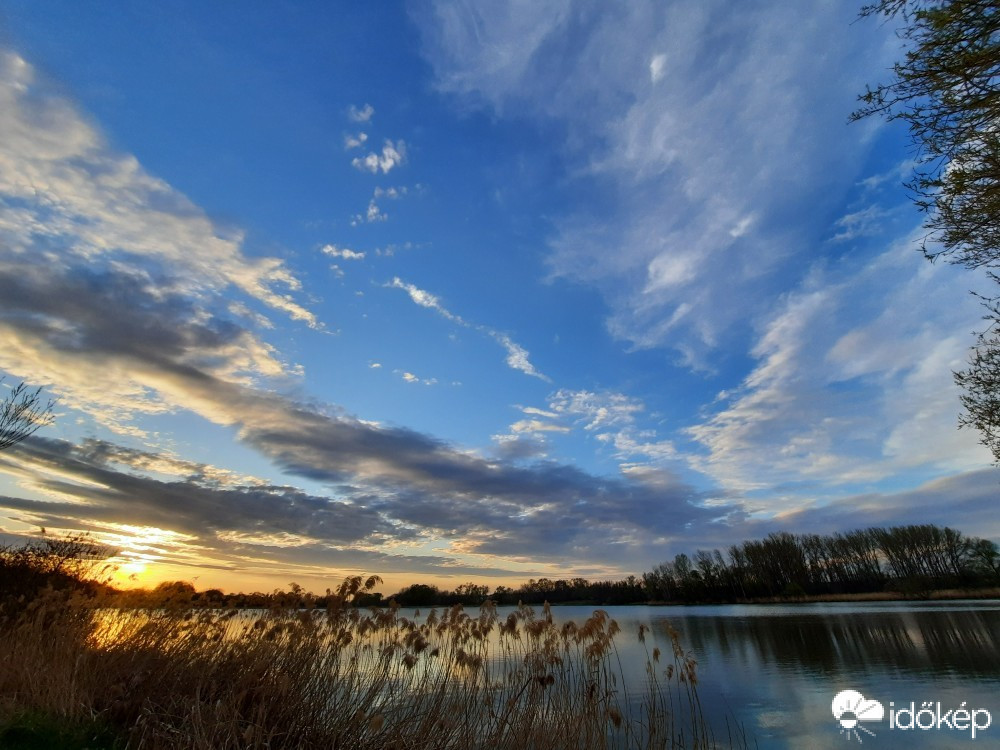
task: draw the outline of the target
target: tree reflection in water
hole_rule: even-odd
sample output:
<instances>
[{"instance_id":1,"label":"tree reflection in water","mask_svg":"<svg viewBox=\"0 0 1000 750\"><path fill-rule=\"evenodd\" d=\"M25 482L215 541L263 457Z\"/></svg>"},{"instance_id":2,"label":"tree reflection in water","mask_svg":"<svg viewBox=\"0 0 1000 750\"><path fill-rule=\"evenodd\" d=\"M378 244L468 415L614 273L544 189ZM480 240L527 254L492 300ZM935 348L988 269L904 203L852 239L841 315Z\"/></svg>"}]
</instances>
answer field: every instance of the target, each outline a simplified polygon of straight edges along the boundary
<instances>
[{"instance_id":1,"label":"tree reflection in water","mask_svg":"<svg viewBox=\"0 0 1000 750\"><path fill-rule=\"evenodd\" d=\"M653 617L653 628L662 629L668 620L681 630L682 638L696 654L718 654L727 665L749 669L786 669L829 676L839 674L855 676L877 671L908 673L995 677L1000 674L1000 609L954 608L953 604L927 604L917 608L880 604L876 607L859 605L855 611L845 611L843 604L826 611L823 605L812 605L808 613L791 613L788 608L761 607L758 613L751 607L719 607L720 615L693 613L680 608L666 611L668 618ZM710 608L697 608L705 613ZM741 610L743 617L732 610Z\"/></svg>"}]
</instances>

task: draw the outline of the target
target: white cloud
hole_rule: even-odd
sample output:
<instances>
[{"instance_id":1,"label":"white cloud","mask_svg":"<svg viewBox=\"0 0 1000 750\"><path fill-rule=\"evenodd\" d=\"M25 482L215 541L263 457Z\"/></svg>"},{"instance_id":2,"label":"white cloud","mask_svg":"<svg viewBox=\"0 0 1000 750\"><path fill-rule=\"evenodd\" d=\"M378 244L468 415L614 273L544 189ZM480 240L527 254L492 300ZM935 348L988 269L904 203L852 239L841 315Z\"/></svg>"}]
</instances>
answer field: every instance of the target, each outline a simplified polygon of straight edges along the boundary
<instances>
[{"instance_id":1,"label":"white cloud","mask_svg":"<svg viewBox=\"0 0 1000 750\"><path fill-rule=\"evenodd\" d=\"M849 241L861 237L869 236L877 233L881 227L880 221L888 215L887 211L877 205L873 205L866 208L844 215L833 224L839 231L831 238L833 242Z\"/></svg>"},{"instance_id":2,"label":"white cloud","mask_svg":"<svg viewBox=\"0 0 1000 750\"><path fill-rule=\"evenodd\" d=\"M246 258L239 233L221 231L200 209L166 183L147 174L134 157L112 151L92 124L39 80L31 66L12 52L0 55L0 222L0 353L0 370L50 386L63 407L79 410L118 433L142 438L144 431L134 423L137 415L159 415L182 407L214 414L222 424L232 423L213 401L180 385L186 372L242 388L264 379L297 377L302 368L282 362L274 348L250 331L209 311L222 304L233 315L266 329L271 322L246 302L253 301L319 328L316 317L286 292L301 288L298 280L277 258ZM251 299L239 299L236 288Z\"/></svg>"},{"instance_id":3,"label":"white cloud","mask_svg":"<svg viewBox=\"0 0 1000 750\"><path fill-rule=\"evenodd\" d=\"M646 409L641 402L622 393L598 393L584 390L576 391L562 388L550 397L549 404L552 412L572 418L582 424L585 430L590 431L634 424L637 415Z\"/></svg>"},{"instance_id":4,"label":"white cloud","mask_svg":"<svg viewBox=\"0 0 1000 750\"><path fill-rule=\"evenodd\" d=\"M910 159L906 159L891 169L883 173L870 176L858 183L867 190L874 190L882 187L885 183L890 182L901 183L911 175L913 170L917 165L917 161Z\"/></svg>"},{"instance_id":5,"label":"white cloud","mask_svg":"<svg viewBox=\"0 0 1000 750\"><path fill-rule=\"evenodd\" d=\"M375 254L380 257L393 257L400 251L408 251L420 247L420 245L408 241L400 244L390 244L383 247L376 248Z\"/></svg>"},{"instance_id":6,"label":"white cloud","mask_svg":"<svg viewBox=\"0 0 1000 750\"><path fill-rule=\"evenodd\" d=\"M361 123L371 122L370 121L375 112L374 108L369 104L367 103L360 109L353 105L348 109L348 116L351 121Z\"/></svg>"},{"instance_id":7,"label":"white cloud","mask_svg":"<svg viewBox=\"0 0 1000 750\"><path fill-rule=\"evenodd\" d=\"M804 287L788 296L764 329L752 353L758 363L739 387L726 396L711 417L687 430L708 452L692 459L693 465L735 491L761 490L801 482L819 482L825 488L876 481L916 467L941 471L962 471L988 465L990 458L973 433L957 430L958 392L950 374L963 366L969 341L967 332L975 328L981 309L965 291L971 276L953 267L933 267L919 256L908 237L861 268L852 268L849 277L815 272Z\"/></svg>"},{"instance_id":8,"label":"white cloud","mask_svg":"<svg viewBox=\"0 0 1000 750\"><path fill-rule=\"evenodd\" d=\"M507 352L506 362L508 366L527 375L551 382L549 378L537 370L529 360L530 355L528 351L515 342L509 335L486 326L468 322L459 316L452 313L442 305L437 297L423 290L396 277L385 286L406 290L413 302L420 306L433 310L448 320L466 328L474 330L489 336L499 343Z\"/></svg>"},{"instance_id":9,"label":"white cloud","mask_svg":"<svg viewBox=\"0 0 1000 750\"><path fill-rule=\"evenodd\" d=\"M378 205L373 198L369 203L365 216L365 220L370 223L388 220L388 215L382 212Z\"/></svg>"},{"instance_id":10,"label":"white cloud","mask_svg":"<svg viewBox=\"0 0 1000 750\"><path fill-rule=\"evenodd\" d=\"M409 383L420 384L428 386L434 385L438 382L436 378L430 378L428 379L422 378L410 372L397 370L396 373L400 375L405 382Z\"/></svg>"},{"instance_id":11,"label":"white cloud","mask_svg":"<svg viewBox=\"0 0 1000 750\"><path fill-rule=\"evenodd\" d=\"M57 267L0 262L0 283L5 301L0 318L0 370L40 384L50 384L61 405L91 415L95 421L118 433L140 437L146 434L133 423L137 415L159 415L185 407L221 424L232 424L235 414L206 392L207 384L216 382L230 388L246 388L261 379L297 377L302 370L282 363L273 348L248 331L214 317L195 303L144 285L127 273L93 274L78 280ZM25 320L35 320L35 325L25 325Z\"/></svg>"},{"instance_id":12,"label":"white cloud","mask_svg":"<svg viewBox=\"0 0 1000 750\"><path fill-rule=\"evenodd\" d=\"M443 89L468 94L482 92L496 101L498 93L510 91L530 76L534 61L532 53L560 26L570 17L571 5L567 0L539 3L527 0L509 3L465 3L461 6L444 3L437 4L418 20L424 20L422 31L429 43L440 85Z\"/></svg>"},{"instance_id":13,"label":"white cloud","mask_svg":"<svg viewBox=\"0 0 1000 750\"><path fill-rule=\"evenodd\" d=\"M551 382L550 378L538 371L529 360L529 352L511 339L509 335L489 329L482 329L487 331L489 335L499 342L507 352L507 364L512 368L530 376L535 377L547 382Z\"/></svg>"},{"instance_id":14,"label":"white cloud","mask_svg":"<svg viewBox=\"0 0 1000 750\"><path fill-rule=\"evenodd\" d=\"M908 170L907 164L858 184L873 129L844 124L872 70L886 69L900 51L891 24L854 24L856 9L834 2L793 5L684 0L668 4L638 1L611 15L595 7L552 3L497 7L489 2L439 3L417 18L439 87L471 107L487 108L497 115L557 122L567 133L562 157L569 177L584 180L594 200L555 218L549 257L550 274L597 287L609 305L608 330L638 347L673 347L689 367L708 370L749 350L756 363L737 388L731 388L688 433L706 452L691 463L732 491L764 491L789 497L787 488L810 483L823 494L840 485L874 482L911 471L944 472L984 466L989 458L972 433L954 429L959 406L950 371L961 367L980 312L964 290L971 282L953 270L925 265L908 236L891 249L862 246L839 267L824 267L815 234L852 188L875 189ZM674 445L640 429L637 413L624 413L613 427L592 426L589 432L624 454L676 456ZM835 240L872 236L884 209L864 206L839 220ZM583 428L612 416L581 396L579 407L563 397Z\"/></svg>"},{"instance_id":15,"label":"white cloud","mask_svg":"<svg viewBox=\"0 0 1000 750\"><path fill-rule=\"evenodd\" d=\"M748 214L740 219L739 220L734 227L729 230L730 237L737 239L746 235L753 225L756 220L756 216L752 214Z\"/></svg>"},{"instance_id":16,"label":"white cloud","mask_svg":"<svg viewBox=\"0 0 1000 750\"><path fill-rule=\"evenodd\" d=\"M349 150L360 147L366 142L368 138L367 134L363 132L359 132L356 136L346 135L344 138L345 149Z\"/></svg>"},{"instance_id":17,"label":"white cloud","mask_svg":"<svg viewBox=\"0 0 1000 750\"><path fill-rule=\"evenodd\" d=\"M547 453L547 446L544 440L537 434L511 434L494 435L490 437L496 445L495 452L500 456L508 460L524 460L529 459L534 460L545 457Z\"/></svg>"},{"instance_id":18,"label":"white cloud","mask_svg":"<svg viewBox=\"0 0 1000 750\"><path fill-rule=\"evenodd\" d=\"M413 302L418 305L435 311L447 319L464 326L468 326L463 319L447 310L440 302L436 296L409 283L403 281L398 277L394 277L387 287L401 289L407 292Z\"/></svg>"},{"instance_id":19,"label":"white cloud","mask_svg":"<svg viewBox=\"0 0 1000 750\"><path fill-rule=\"evenodd\" d=\"M0 53L0 170L0 241L7 254L68 256L96 265L131 257L168 266L186 293L212 297L231 285L272 308L315 327L320 326L314 314L286 293L300 289L300 282L278 258L247 258L242 251L242 234L216 226L202 210L169 185L147 173L133 156L112 151L97 131L66 100L50 92L28 63L14 53Z\"/></svg>"},{"instance_id":20,"label":"white cloud","mask_svg":"<svg viewBox=\"0 0 1000 750\"><path fill-rule=\"evenodd\" d=\"M381 153L371 152L363 158L355 157L351 163L357 169L375 174L379 172L386 174L396 167L404 163L406 158L406 145L401 139L394 143L387 139L384 143Z\"/></svg>"},{"instance_id":21,"label":"white cloud","mask_svg":"<svg viewBox=\"0 0 1000 750\"><path fill-rule=\"evenodd\" d=\"M596 286L610 305L610 332L640 347L674 347L689 365L707 367L716 350L746 332L747 322L768 312L768 300L801 274L811 219L823 217L840 194L827 186L852 179L864 153L857 145L863 134L844 125L869 72L884 67L896 52L890 28L852 24L857 10L838 3L734 5L723 0L683 0L668 4L638 1L609 14L599 6L574 7L567 3L435 3L432 11L416 14L441 89L461 96L466 104L544 121L555 119L567 128L565 159L597 196L594 202L556 219L549 260L552 275Z\"/></svg>"},{"instance_id":22,"label":"white cloud","mask_svg":"<svg viewBox=\"0 0 1000 750\"><path fill-rule=\"evenodd\" d=\"M559 417L559 414L553 411L548 411L534 407L518 407L524 414L540 416L552 419Z\"/></svg>"},{"instance_id":23,"label":"white cloud","mask_svg":"<svg viewBox=\"0 0 1000 750\"><path fill-rule=\"evenodd\" d=\"M598 435L598 439L606 439L614 446L617 456L622 459L633 459L640 457L655 464L677 459L681 457L673 440L657 440L654 431L635 431L626 429L613 433L603 433ZM648 466L648 464L630 463L622 465L631 467Z\"/></svg>"},{"instance_id":24,"label":"white cloud","mask_svg":"<svg viewBox=\"0 0 1000 750\"><path fill-rule=\"evenodd\" d=\"M651 60L649 66L650 76L650 80L655 83L662 79L665 73L665 67L667 60L667 54L656 54Z\"/></svg>"},{"instance_id":25,"label":"white cloud","mask_svg":"<svg viewBox=\"0 0 1000 750\"><path fill-rule=\"evenodd\" d=\"M512 432L516 434L525 433L552 432L563 433L569 432L570 428L560 425L535 419L525 420L520 420L512 424L510 428Z\"/></svg>"},{"instance_id":26,"label":"white cloud","mask_svg":"<svg viewBox=\"0 0 1000 750\"><path fill-rule=\"evenodd\" d=\"M645 405L639 400L622 393L612 392L599 393L585 390L560 389L549 398L550 411L534 410L525 413L539 413L550 417L568 419L593 435L600 442L613 448L617 458L632 461L621 466L637 470L643 466L649 467L649 463L634 463L637 458L656 465L679 457L674 442L658 438L655 430L639 429L638 418L646 412Z\"/></svg>"},{"instance_id":27,"label":"white cloud","mask_svg":"<svg viewBox=\"0 0 1000 750\"><path fill-rule=\"evenodd\" d=\"M657 256L649 263L647 275L648 279L645 290L647 293L671 287L680 286L697 278L700 260L696 253L687 254L682 252Z\"/></svg>"},{"instance_id":28,"label":"white cloud","mask_svg":"<svg viewBox=\"0 0 1000 750\"><path fill-rule=\"evenodd\" d=\"M321 252L331 257L347 260L363 260L365 257L365 252L354 251L348 248L340 248L331 244L327 244L321 248Z\"/></svg>"},{"instance_id":29,"label":"white cloud","mask_svg":"<svg viewBox=\"0 0 1000 750\"><path fill-rule=\"evenodd\" d=\"M377 202L378 199L385 198L392 200L401 198L408 194L408 189L404 185L399 187L387 187L389 188L376 187L370 200L367 208L365 214L357 214L352 217L351 226L359 226L365 223L373 223L387 221L390 216L381 209Z\"/></svg>"},{"instance_id":30,"label":"white cloud","mask_svg":"<svg viewBox=\"0 0 1000 750\"><path fill-rule=\"evenodd\" d=\"M228 308L230 312L236 316L253 322L258 327L264 329L274 328L274 324L265 316L250 309L247 305L242 302L233 300L229 303Z\"/></svg>"}]
</instances>

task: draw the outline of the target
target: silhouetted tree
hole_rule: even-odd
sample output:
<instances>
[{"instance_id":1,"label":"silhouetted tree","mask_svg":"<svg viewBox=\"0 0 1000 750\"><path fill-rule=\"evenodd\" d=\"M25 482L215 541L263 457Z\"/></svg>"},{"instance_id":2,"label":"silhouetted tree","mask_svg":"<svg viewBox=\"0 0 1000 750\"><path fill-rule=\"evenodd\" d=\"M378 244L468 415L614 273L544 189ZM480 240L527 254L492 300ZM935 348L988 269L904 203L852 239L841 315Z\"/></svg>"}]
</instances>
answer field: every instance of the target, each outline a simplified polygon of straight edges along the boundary
<instances>
[{"instance_id":1,"label":"silhouetted tree","mask_svg":"<svg viewBox=\"0 0 1000 750\"><path fill-rule=\"evenodd\" d=\"M158 584L149 595L150 605L155 606L183 606L190 605L196 593L196 589L191 583L183 581L165 581Z\"/></svg>"},{"instance_id":2,"label":"silhouetted tree","mask_svg":"<svg viewBox=\"0 0 1000 750\"><path fill-rule=\"evenodd\" d=\"M107 561L116 551L96 542L86 535L73 535L61 538L33 540L19 546L0 546L0 614L22 609L25 605L44 591L94 594L109 590L108 583L112 569Z\"/></svg>"},{"instance_id":3,"label":"silhouetted tree","mask_svg":"<svg viewBox=\"0 0 1000 750\"><path fill-rule=\"evenodd\" d=\"M41 427L51 423L52 402L41 399L41 387L31 390L22 382L14 388L0 404L0 451L9 448L25 439Z\"/></svg>"},{"instance_id":4,"label":"silhouetted tree","mask_svg":"<svg viewBox=\"0 0 1000 750\"><path fill-rule=\"evenodd\" d=\"M432 606L440 603L440 590L435 586L417 583L403 589L392 597L399 605L407 607L421 607Z\"/></svg>"},{"instance_id":5,"label":"silhouetted tree","mask_svg":"<svg viewBox=\"0 0 1000 750\"><path fill-rule=\"evenodd\" d=\"M989 312L984 318L990 322L987 329L978 333L976 344L973 348L968 368L955 374L955 381L963 391L960 397L965 412L959 419L961 425L974 427L980 434L980 442L990 450L995 460L1000 462L1000 302L994 299L983 301ZM994 279L1000 281L1000 277L993 275Z\"/></svg>"},{"instance_id":6,"label":"silhouetted tree","mask_svg":"<svg viewBox=\"0 0 1000 750\"><path fill-rule=\"evenodd\" d=\"M993 542L966 536L954 529L926 524L883 528L872 528L830 535L774 533L762 540L748 540L727 549L728 562L719 551L697 550L693 561L683 553L643 574L642 583L646 598L656 601L712 601L810 594L875 592L887 589L922 595L940 587L991 585L1000 580L1000 552Z\"/></svg>"},{"instance_id":7,"label":"silhouetted tree","mask_svg":"<svg viewBox=\"0 0 1000 750\"><path fill-rule=\"evenodd\" d=\"M992 583L1000 582L1000 552L996 543L985 539L977 539L971 544L969 549L970 557L974 570L982 575L985 580Z\"/></svg>"}]
</instances>

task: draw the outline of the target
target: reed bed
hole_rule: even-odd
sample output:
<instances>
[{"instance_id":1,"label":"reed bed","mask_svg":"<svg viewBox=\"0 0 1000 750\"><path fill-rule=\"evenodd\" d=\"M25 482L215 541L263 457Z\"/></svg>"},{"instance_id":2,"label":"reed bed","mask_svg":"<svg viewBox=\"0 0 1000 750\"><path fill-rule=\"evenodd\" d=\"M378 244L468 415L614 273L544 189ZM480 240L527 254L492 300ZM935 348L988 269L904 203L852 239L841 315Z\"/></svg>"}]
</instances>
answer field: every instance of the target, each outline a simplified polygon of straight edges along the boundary
<instances>
[{"instance_id":1,"label":"reed bed","mask_svg":"<svg viewBox=\"0 0 1000 750\"><path fill-rule=\"evenodd\" d=\"M350 598L365 586L360 579L349 579L327 609L261 611L109 608L91 600L53 592L35 599L0 625L0 721L27 714L45 716L72 726L93 721L113 729L120 748L403 748L694 748L715 747L697 699L695 664L674 635L666 659L654 647L647 660L647 695L627 696L615 648L618 625L600 609L584 622L555 624L550 610L522 606L503 618L489 601L472 615L459 606L410 618L394 607L364 610L350 606Z\"/></svg>"}]
</instances>

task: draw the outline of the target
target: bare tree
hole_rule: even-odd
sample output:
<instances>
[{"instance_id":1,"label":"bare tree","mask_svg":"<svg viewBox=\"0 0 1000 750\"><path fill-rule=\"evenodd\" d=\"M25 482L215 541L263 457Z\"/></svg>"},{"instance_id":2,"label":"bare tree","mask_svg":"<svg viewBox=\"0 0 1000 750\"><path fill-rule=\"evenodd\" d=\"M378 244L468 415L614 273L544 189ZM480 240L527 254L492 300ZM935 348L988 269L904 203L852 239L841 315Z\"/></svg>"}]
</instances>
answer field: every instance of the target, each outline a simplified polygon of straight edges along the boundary
<instances>
[{"instance_id":1,"label":"bare tree","mask_svg":"<svg viewBox=\"0 0 1000 750\"><path fill-rule=\"evenodd\" d=\"M972 350L968 369L955 374L955 381L963 390L961 400L966 412L959 417L960 426L971 426L979 430L981 437L980 442L990 449L996 461L1000 463L1000 299L983 301L990 314L983 317L990 322L989 328L977 334L977 344ZM1000 276L991 274L996 281L1000 282Z\"/></svg>"},{"instance_id":2,"label":"bare tree","mask_svg":"<svg viewBox=\"0 0 1000 750\"><path fill-rule=\"evenodd\" d=\"M51 423L53 401L43 400L41 395L42 387L32 390L22 382L14 388L0 404L0 451L9 448L25 439L41 427Z\"/></svg>"},{"instance_id":3,"label":"bare tree","mask_svg":"<svg viewBox=\"0 0 1000 750\"><path fill-rule=\"evenodd\" d=\"M1000 133L1000 5L994 0L881 0L861 10L861 16L901 17L903 25L898 34L904 45L904 57L893 66L893 80L870 88L859 97L862 106L850 116L853 121L874 115L907 124L916 152L916 165L909 185L918 207L927 213L924 252L931 259L938 257L969 267L1000 268Z\"/></svg>"},{"instance_id":4,"label":"bare tree","mask_svg":"<svg viewBox=\"0 0 1000 750\"><path fill-rule=\"evenodd\" d=\"M879 0L862 8L861 15L900 19L904 23L898 33L904 45L904 57L894 65L890 82L870 87L859 97L862 106L851 115L853 121L874 115L907 124L916 152L916 166L908 185L919 208L926 213L923 251L930 260L938 257L971 268L984 268L1000 284L1000 123L1000 4L995 0ZM965 394L962 398L966 411L959 424L974 426L982 433L981 441L1000 464L1000 382L998 378L1000 358L1000 294L984 298L989 328L979 334L968 369L954 376Z\"/></svg>"}]
</instances>

